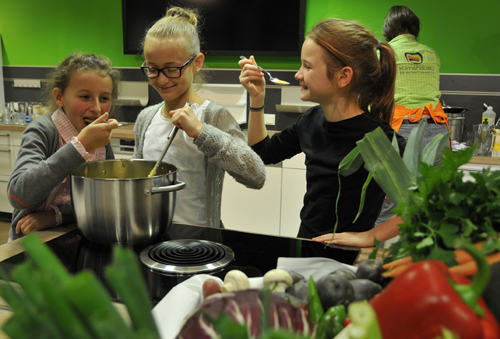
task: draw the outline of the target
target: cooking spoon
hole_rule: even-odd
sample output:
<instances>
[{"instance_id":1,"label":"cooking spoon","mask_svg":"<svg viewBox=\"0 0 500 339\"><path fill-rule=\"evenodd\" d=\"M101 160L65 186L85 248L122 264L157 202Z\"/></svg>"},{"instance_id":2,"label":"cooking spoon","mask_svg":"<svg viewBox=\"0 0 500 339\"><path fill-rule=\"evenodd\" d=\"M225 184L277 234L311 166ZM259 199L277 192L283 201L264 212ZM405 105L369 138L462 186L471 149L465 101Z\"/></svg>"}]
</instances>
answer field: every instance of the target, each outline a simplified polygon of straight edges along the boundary
<instances>
[{"instance_id":1,"label":"cooking spoon","mask_svg":"<svg viewBox=\"0 0 500 339\"><path fill-rule=\"evenodd\" d=\"M97 119L84 118L83 120L87 123L89 124L96 120ZM103 122L106 123L109 121L107 120L105 121Z\"/></svg>"},{"instance_id":2,"label":"cooking spoon","mask_svg":"<svg viewBox=\"0 0 500 339\"><path fill-rule=\"evenodd\" d=\"M167 151L171 144L174 138L178 131L178 127L174 125L174 126L169 135L168 135L166 147L164 149L160 157L151 171L148 176L149 177L155 176L158 168ZM186 102L185 106L190 106L190 104Z\"/></svg>"},{"instance_id":3,"label":"cooking spoon","mask_svg":"<svg viewBox=\"0 0 500 339\"><path fill-rule=\"evenodd\" d=\"M286 81L282 80L279 79L274 77L267 71L261 67L255 64L254 65L256 66L262 71L268 74L269 78L270 81L276 84L285 85L289 85L290 83ZM240 56L240 59L244 60L247 59L245 56Z\"/></svg>"}]
</instances>

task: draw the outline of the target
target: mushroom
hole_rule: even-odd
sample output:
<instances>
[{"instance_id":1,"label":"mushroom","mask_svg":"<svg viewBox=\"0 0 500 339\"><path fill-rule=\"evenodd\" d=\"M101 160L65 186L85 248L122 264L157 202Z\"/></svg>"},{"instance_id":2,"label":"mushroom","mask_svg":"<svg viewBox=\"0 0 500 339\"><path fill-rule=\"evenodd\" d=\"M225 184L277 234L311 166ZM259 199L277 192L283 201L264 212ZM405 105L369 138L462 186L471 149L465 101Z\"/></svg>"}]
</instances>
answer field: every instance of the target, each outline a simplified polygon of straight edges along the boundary
<instances>
[{"instance_id":1,"label":"mushroom","mask_svg":"<svg viewBox=\"0 0 500 339\"><path fill-rule=\"evenodd\" d=\"M285 292L287 288L291 286L293 282L292 276L288 272L284 270L278 269L272 269L265 274L263 278L264 289L265 288L274 292Z\"/></svg>"},{"instance_id":2,"label":"mushroom","mask_svg":"<svg viewBox=\"0 0 500 339\"><path fill-rule=\"evenodd\" d=\"M224 293L229 292L233 292L239 290L250 289L249 280L245 273L239 270L230 270L225 276L224 280L224 284L221 288L220 291Z\"/></svg>"}]
</instances>

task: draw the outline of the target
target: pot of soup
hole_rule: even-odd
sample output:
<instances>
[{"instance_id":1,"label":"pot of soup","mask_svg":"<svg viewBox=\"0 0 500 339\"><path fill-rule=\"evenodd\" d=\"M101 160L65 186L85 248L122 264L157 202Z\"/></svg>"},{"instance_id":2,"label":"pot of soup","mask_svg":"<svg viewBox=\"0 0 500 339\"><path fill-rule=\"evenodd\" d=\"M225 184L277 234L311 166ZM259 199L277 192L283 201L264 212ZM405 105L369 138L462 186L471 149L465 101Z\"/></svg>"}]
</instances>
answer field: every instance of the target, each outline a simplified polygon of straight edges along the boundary
<instances>
[{"instance_id":1,"label":"pot of soup","mask_svg":"<svg viewBox=\"0 0 500 339\"><path fill-rule=\"evenodd\" d=\"M185 183L176 181L177 169L175 165L167 163L161 163L155 176L147 177L155 165L155 161L133 159L135 160L109 160L89 162L84 164L71 174L71 194L77 225L87 239L98 243L127 245L148 244L161 239L171 226L174 211L176 191L185 188Z\"/></svg>"}]
</instances>

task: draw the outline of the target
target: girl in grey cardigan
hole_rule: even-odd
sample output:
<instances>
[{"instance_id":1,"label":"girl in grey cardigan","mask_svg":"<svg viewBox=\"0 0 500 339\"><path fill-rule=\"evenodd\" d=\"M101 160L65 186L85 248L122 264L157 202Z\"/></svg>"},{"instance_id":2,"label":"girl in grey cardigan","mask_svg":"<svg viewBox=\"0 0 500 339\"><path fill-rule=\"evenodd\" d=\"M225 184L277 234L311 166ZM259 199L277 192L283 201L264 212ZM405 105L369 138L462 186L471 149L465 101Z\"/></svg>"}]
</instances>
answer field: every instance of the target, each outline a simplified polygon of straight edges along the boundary
<instances>
[{"instance_id":1,"label":"girl in grey cardigan","mask_svg":"<svg viewBox=\"0 0 500 339\"><path fill-rule=\"evenodd\" d=\"M200 72L203 65L204 56L200 51L196 14L190 10L174 7L168 10L165 16L153 25L147 33L143 44L145 61L141 68L153 87L158 91L164 102L144 109L137 118L134 129L136 140L134 157L158 161L167 142L167 138L175 125L180 129L162 161L172 163L178 167L177 179L186 182L186 188L176 192L176 205L173 219L180 223L193 224L214 227L222 227L220 217L222 188L225 171L247 187L257 189L263 186L265 179L265 167L259 156L250 149L237 123L228 110L214 102L202 98L196 94L193 85L194 81L200 82ZM168 233L171 239L192 237L192 234L186 234L182 228L174 225Z\"/></svg>"},{"instance_id":2,"label":"girl in grey cardigan","mask_svg":"<svg viewBox=\"0 0 500 339\"><path fill-rule=\"evenodd\" d=\"M70 189L69 176L72 171L87 161L96 160L113 159L114 155L109 145L111 130L118 127L118 121L111 119L105 124L111 105L111 98L116 97L120 76L119 72L112 69L109 60L99 56L76 53L64 60L53 72L47 86L47 92L52 96L51 105L57 109L52 114L40 117L30 123L23 134L20 149L7 187L8 199L14 208L9 240L13 240L31 232L74 222L70 197ZM89 124L86 119L95 120Z\"/></svg>"}]
</instances>

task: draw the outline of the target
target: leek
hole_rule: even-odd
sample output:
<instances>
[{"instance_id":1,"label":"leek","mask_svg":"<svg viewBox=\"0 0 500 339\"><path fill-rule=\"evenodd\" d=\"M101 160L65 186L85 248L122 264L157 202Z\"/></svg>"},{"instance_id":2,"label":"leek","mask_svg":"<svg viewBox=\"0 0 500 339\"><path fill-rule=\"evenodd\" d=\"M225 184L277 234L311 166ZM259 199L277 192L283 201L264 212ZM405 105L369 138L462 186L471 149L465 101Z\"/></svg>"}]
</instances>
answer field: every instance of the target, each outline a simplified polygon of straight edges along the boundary
<instances>
[{"instance_id":1,"label":"leek","mask_svg":"<svg viewBox=\"0 0 500 339\"><path fill-rule=\"evenodd\" d=\"M436 136L423 150L420 157L420 152L422 140L427 124L421 122L417 127L413 129L410 135L402 158L400 157L399 148L396 137L390 142L384 132L379 128L365 135L363 139L357 142L357 147L346 156L339 166L339 173L345 176L347 176L359 169L363 163L365 167L372 175L374 179L390 199L392 199L396 204L409 202L409 192L416 186L419 173L419 162L422 161L430 165L433 164L437 156L443 149L449 141L450 133ZM364 202L364 195L362 195L361 207ZM369 175L365 185L371 180Z\"/></svg>"},{"instance_id":2,"label":"leek","mask_svg":"<svg viewBox=\"0 0 500 339\"><path fill-rule=\"evenodd\" d=\"M84 271L75 276L67 285L63 291L64 296L70 301L73 306L86 321L87 325L95 334L95 338L104 339L110 338L110 334L119 335L120 338L127 339L133 339L135 334L127 327L125 322L111 302L109 295L103 286L91 271Z\"/></svg>"},{"instance_id":3,"label":"leek","mask_svg":"<svg viewBox=\"0 0 500 339\"><path fill-rule=\"evenodd\" d=\"M151 338L159 338L157 331L155 322L151 312L152 307L149 301L147 290L145 285L137 259L132 252L120 247L115 247L113 253L113 264L105 269L105 275L113 289L117 292L120 299L126 306L134 329L144 337Z\"/></svg>"},{"instance_id":4,"label":"leek","mask_svg":"<svg viewBox=\"0 0 500 339\"><path fill-rule=\"evenodd\" d=\"M119 249L108 278L115 282L120 280L121 287L117 291L121 298L125 301L135 328L130 327L121 317L113 305L106 289L100 283L92 272L83 272L73 277L44 243L34 234L29 234L22 241L30 260L16 267L12 272L12 278L19 284L20 288L14 288L7 275L0 269L0 276L5 282L0 284L0 296L10 305L13 314L1 327L12 339L37 338L52 338L56 339L69 338L105 338L118 337L126 339L141 339L150 338L158 339L159 337L151 312L151 308L140 269L133 253L127 249Z\"/></svg>"}]
</instances>

